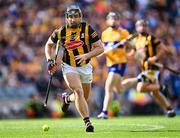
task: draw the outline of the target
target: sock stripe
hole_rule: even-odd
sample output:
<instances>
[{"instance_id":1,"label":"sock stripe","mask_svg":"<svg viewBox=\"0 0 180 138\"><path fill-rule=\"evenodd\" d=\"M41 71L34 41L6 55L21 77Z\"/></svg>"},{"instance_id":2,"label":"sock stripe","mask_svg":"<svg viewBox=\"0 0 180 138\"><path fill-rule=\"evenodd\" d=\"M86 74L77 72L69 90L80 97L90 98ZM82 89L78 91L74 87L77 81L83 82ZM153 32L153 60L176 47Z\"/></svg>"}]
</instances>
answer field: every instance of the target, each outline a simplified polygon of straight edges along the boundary
<instances>
[{"instance_id":1,"label":"sock stripe","mask_svg":"<svg viewBox=\"0 0 180 138\"><path fill-rule=\"evenodd\" d=\"M85 124L89 123L90 122L89 117L85 117L83 120Z\"/></svg>"}]
</instances>

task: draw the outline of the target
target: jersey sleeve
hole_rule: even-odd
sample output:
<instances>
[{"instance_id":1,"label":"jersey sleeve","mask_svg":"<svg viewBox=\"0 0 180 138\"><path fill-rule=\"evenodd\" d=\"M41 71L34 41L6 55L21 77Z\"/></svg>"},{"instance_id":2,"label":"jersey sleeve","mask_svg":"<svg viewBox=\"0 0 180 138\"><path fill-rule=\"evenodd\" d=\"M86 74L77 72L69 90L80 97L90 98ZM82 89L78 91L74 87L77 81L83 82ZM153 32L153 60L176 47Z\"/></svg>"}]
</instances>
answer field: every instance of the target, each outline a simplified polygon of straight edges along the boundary
<instances>
[{"instance_id":1,"label":"jersey sleeve","mask_svg":"<svg viewBox=\"0 0 180 138\"><path fill-rule=\"evenodd\" d=\"M101 37L102 42L104 42L104 40L105 32L102 32Z\"/></svg>"},{"instance_id":2,"label":"jersey sleeve","mask_svg":"<svg viewBox=\"0 0 180 138\"><path fill-rule=\"evenodd\" d=\"M93 43L99 40L99 37L96 31L89 25L89 38L91 39L89 39L91 43Z\"/></svg>"},{"instance_id":3,"label":"jersey sleeve","mask_svg":"<svg viewBox=\"0 0 180 138\"><path fill-rule=\"evenodd\" d=\"M154 36L152 36L152 42L154 46L158 46L161 42L159 39Z\"/></svg>"},{"instance_id":4,"label":"jersey sleeve","mask_svg":"<svg viewBox=\"0 0 180 138\"><path fill-rule=\"evenodd\" d=\"M123 35L123 39L125 39L131 34L126 30L124 28L123 33L122 37Z\"/></svg>"},{"instance_id":5,"label":"jersey sleeve","mask_svg":"<svg viewBox=\"0 0 180 138\"><path fill-rule=\"evenodd\" d=\"M55 30L54 31L51 35L50 37L53 42L53 43L57 43L58 39L58 30L57 29Z\"/></svg>"}]
</instances>

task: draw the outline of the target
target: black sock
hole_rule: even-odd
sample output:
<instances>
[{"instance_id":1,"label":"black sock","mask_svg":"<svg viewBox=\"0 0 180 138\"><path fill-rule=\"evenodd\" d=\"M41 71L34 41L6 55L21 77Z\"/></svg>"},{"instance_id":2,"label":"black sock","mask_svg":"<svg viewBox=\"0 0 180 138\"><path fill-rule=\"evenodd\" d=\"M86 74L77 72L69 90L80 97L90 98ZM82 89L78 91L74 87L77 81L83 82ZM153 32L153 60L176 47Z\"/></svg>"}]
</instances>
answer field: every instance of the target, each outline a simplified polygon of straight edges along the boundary
<instances>
[{"instance_id":1,"label":"black sock","mask_svg":"<svg viewBox=\"0 0 180 138\"><path fill-rule=\"evenodd\" d=\"M107 115L108 113L107 109L106 111L102 111L103 113Z\"/></svg>"},{"instance_id":2,"label":"black sock","mask_svg":"<svg viewBox=\"0 0 180 138\"><path fill-rule=\"evenodd\" d=\"M172 110L172 107L170 106L166 108L167 112L169 110Z\"/></svg>"},{"instance_id":3,"label":"black sock","mask_svg":"<svg viewBox=\"0 0 180 138\"><path fill-rule=\"evenodd\" d=\"M85 117L83 120L85 124L86 125L91 124L90 119L89 121L89 117Z\"/></svg>"}]
</instances>

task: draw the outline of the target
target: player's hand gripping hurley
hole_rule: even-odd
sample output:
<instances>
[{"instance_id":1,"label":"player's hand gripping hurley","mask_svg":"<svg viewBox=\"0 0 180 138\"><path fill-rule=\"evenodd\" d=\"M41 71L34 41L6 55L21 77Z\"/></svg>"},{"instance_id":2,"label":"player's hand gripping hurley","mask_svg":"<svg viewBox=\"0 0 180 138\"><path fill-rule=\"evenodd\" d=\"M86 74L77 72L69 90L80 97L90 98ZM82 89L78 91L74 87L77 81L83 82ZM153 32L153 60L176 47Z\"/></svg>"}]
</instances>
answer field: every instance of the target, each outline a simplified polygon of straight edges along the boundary
<instances>
[{"instance_id":1,"label":"player's hand gripping hurley","mask_svg":"<svg viewBox=\"0 0 180 138\"><path fill-rule=\"evenodd\" d=\"M44 103L44 107L48 106L47 105L49 94L51 86L53 75L53 73L50 73L49 82L48 80L48 85L46 93L46 95ZM60 40L58 40L57 43L56 47L55 54L54 62L56 63L56 61L60 47Z\"/></svg>"}]
</instances>

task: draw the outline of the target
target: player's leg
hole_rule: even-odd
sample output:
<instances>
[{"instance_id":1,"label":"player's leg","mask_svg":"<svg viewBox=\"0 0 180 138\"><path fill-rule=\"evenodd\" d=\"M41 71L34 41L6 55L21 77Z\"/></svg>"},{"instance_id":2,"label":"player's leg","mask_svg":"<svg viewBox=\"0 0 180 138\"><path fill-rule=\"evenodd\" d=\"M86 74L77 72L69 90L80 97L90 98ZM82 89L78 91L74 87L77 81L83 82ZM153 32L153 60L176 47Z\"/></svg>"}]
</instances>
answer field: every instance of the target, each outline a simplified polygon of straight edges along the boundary
<instances>
[{"instance_id":1,"label":"player's leg","mask_svg":"<svg viewBox=\"0 0 180 138\"><path fill-rule=\"evenodd\" d=\"M84 96L87 102L90 93L91 91L91 84L93 79L92 70L92 65L90 63L82 67L78 68L78 72L80 75L81 82L84 93Z\"/></svg>"},{"instance_id":2,"label":"player's leg","mask_svg":"<svg viewBox=\"0 0 180 138\"><path fill-rule=\"evenodd\" d=\"M67 73L65 76L66 79L65 79L68 86L74 93L74 96L75 104L77 108L77 109L82 117L84 117L88 116L88 111L84 96L83 90L80 79L80 75L75 73Z\"/></svg>"},{"instance_id":3,"label":"player's leg","mask_svg":"<svg viewBox=\"0 0 180 138\"><path fill-rule=\"evenodd\" d=\"M124 88L121 83L123 78L122 77L120 74L115 74L116 77L114 79L114 86L113 91L120 93L124 91Z\"/></svg>"},{"instance_id":4,"label":"player's leg","mask_svg":"<svg viewBox=\"0 0 180 138\"><path fill-rule=\"evenodd\" d=\"M139 82L137 86L137 90L141 92L151 92L151 94L155 99L161 106L161 107L167 111L167 115L170 117L174 117L176 115L170 104L163 94L162 95L159 91L159 87L160 87L158 82L151 83L147 83Z\"/></svg>"},{"instance_id":5,"label":"player's leg","mask_svg":"<svg viewBox=\"0 0 180 138\"><path fill-rule=\"evenodd\" d=\"M136 77L132 78L128 78L123 80L123 79L124 78L119 75L117 78L116 82L115 83L114 91L119 92L123 92L128 89L131 88L135 87L133 88L135 88L136 84L137 86L138 80Z\"/></svg>"},{"instance_id":6,"label":"player's leg","mask_svg":"<svg viewBox=\"0 0 180 138\"><path fill-rule=\"evenodd\" d=\"M141 92L145 92L158 91L160 87L158 79L159 75L159 71L157 70L158 71L154 70L147 70L139 74L137 78L138 80L137 86L137 90Z\"/></svg>"},{"instance_id":7,"label":"player's leg","mask_svg":"<svg viewBox=\"0 0 180 138\"><path fill-rule=\"evenodd\" d=\"M75 101L75 105L77 109L84 121L86 126L86 130L87 132L91 132L95 131L92 129L94 129L90 122L89 118L89 114L88 107L87 103L85 99L83 89L80 78L80 75L75 73L68 73L65 75L65 79L67 83L68 87L72 89L74 93Z\"/></svg>"},{"instance_id":8,"label":"player's leg","mask_svg":"<svg viewBox=\"0 0 180 138\"><path fill-rule=\"evenodd\" d=\"M125 88L122 84L123 77L125 72L126 67L126 63L121 63L123 64L118 64L117 67L117 69L113 72L117 73L113 75L115 75L114 82L114 86L113 90L116 92L124 92L125 90Z\"/></svg>"},{"instance_id":9,"label":"player's leg","mask_svg":"<svg viewBox=\"0 0 180 138\"><path fill-rule=\"evenodd\" d=\"M83 90L84 92L84 96L87 102L90 92L91 92L91 83L82 83Z\"/></svg>"},{"instance_id":10,"label":"player's leg","mask_svg":"<svg viewBox=\"0 0 180 138\"><path fill-rule=\"evenodd\" d=\"M114 90L117 92L124 92L126 89L134 87L137 85L138 79L136 77L132 78L123 79L123 78L125 71L126 67L126 63L122 63L124 64L119 64L118 69L116 72L118 75L115 80L115 85Z\"/></svg>"},{"instance_id":11,"label":"player's leg","mask_svg":"<svg viewBox=\"0 0 180 138\"><path fill-rule=\"evenodd\" d=\"M64 64L62 67L64 68L62 69L64 73L64 74L68 72L74 72L79 74L80 76L80 78L82 86L84 92L84 96L87 101L89 94L91 90L92 76L92 66L89 64L87 64L87 65L83 67L79 67L78 69L74 70L75 69L71 67L71 69L68 65ZM75 101L75 97L74 93L69 94L65 92L65 93L62 94L63 101L62 108L63 111L66 112L68 108L70 103ZM65 76L64 78L66 78ZM66 79L65 80L66 82Z\"/></svg>"},{"instance_id":12,"label":"player's leg","mask_svg":"<svg viewBox=\"0 0 180 138\"><path fill-rule=\"evenodd\" d=\"M66 112L68 110L70 103L75 101L75 97L74 93L69 94L66 92L65 91L62 95L63 102L62 107L61 107L63 112ZM84 96L87 102L91 89L91 83L82 83L82 87L84 92Z\"/></svg>"},{"instance_id":13,"label":"player's leg","mask_svg":"<svg viewBox=\"0 0 180 138\"><path fill-rule=\"evenodd\" d=\"M90 92L91 92L91 83L82 83L82 87L84 92L84 96L87 102ZM74 93L73 93L69 95L66 93L64 94L67 95L66 98L67 103L74 102L75 101L75 97Z\"/></svg>"},{"instance_id":14,"label":"player's leg","mask_svg":"<svg viewBox=\"0 0 180 138\"><path fill-rule=\"evenodd\" d=\"M86 65L77 69L78 73L80 74L80 78L84 94L83 92L83 94L84 98L87 104L87 102L88 98L91 91L91 88L92 78L93 80L92 75L92 67L90 63ZM89 116L88 118L84 118L84 120L86 127L86 131L94 131L94 128L89 120Z\"/></svg>"},{"instance_id":15,"label":"player's leg","mask_svg":"<svg viewBox=\"0 0 180 138\"><path fill-rule=\"evenodd\" d=\"M141 73L138 77L138 81L139 81L137 85L137 90L143 92L151 92L152 96L156 99L163 108L167 110L167 113L169 117L174 117L176 115L174 110L172 108L170 104L166 98L160 93L159 88L160 90L159 76L159 72L158 70L154 71L156 70L148 70L146 71Z\"/></svg>"},{"instance_id":16,"label":"player's leg","mask_svg":"<svg viewBox=\"0 0 180 138\"><path fill-rule=\"evenodd\" d=\"M103 109L101 113L97 116L100 120L100 118L107 119L108 117L108 111L107 113L108 107L109 105L112 100L113 94L113 88L115 85L115 81L114 81L116 77L116 74L113 72L109 72L105 85L105 95L103 105Z\"/></svg>"},{"instance_id":17,"label":"player's leg","mask_svg":"<svg viewBox=\"0 0 180 138\"><path fill-rule=\"evenodd\" d=\"M170 117L174 117L176 115L175 112L169 102L165 97L163 94L158 91L154 91L150 93L152 94L151 95L156 99L154 100L158 101L162 108L163 107L166 111L168 116Z\"/></svg>"},{"instance_id":18,"label":"player's leg","mask_svg":"<svg viewBox=\"0 0 180 138\"><path fill-rule=\"evenodd\" d=\"M136 86L138 82L138 80L135 76L134 78L129 78L122 80L121 84L123 88L123 90L125 90Z\"/></svg>"},{"instance_id":19,"label":"player's leg","mask_svg":"<svg viewBox=\"0 0 180 138\"><path fill-rule=\"evenodd\" d=\"M82 85L84 93L84 97L86 101L87 103L88 101L89 95L91 91L91 83L82 83ZM94 129L91 123L90 122L90 120L87 124L86 120L84 120L85 122L86 127L88 128L90 124L91 126L92 128L89 129Z\"/></svg>"},{"instance_id":20,"label":"player's leg","mask_svg":"<svg viewBox=\"0 0 180 138\"><path fill-rule=\"evenodd\" d=\"M157 83L141 82L138 82L137 87L137 91L142 92L148 92L155 91L159 90L159 84Z\"/></svg>"},{"instance_id":21,"label":"player's leg","mask_svg":"<svg viewBox=\"0 0 180 138\"><path fill-rule=\"evenodd\" d=\"M62 110L64 113L68 110L70 103L75 101L75 96L73 92L70 94L66 92L62 93L61 97L63 101L61 102L63 102L61 106Z\"/></svg>"}]
</instances>

